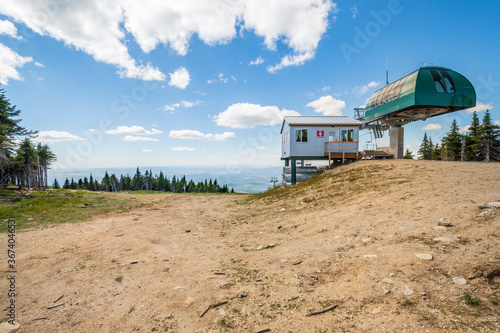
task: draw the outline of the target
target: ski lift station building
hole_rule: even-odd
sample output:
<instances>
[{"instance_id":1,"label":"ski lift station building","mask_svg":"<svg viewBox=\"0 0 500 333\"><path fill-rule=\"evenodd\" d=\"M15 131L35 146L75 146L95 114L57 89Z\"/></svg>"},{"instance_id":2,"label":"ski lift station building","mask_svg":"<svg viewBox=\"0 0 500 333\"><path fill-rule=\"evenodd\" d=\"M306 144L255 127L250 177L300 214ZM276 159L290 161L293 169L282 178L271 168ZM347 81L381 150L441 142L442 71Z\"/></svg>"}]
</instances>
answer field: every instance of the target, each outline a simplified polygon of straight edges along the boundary
<instances>
[{"instance_id":1,"label":"ski lift station building","mask_svg":"<svg viewBox=\"0 0 500 333\"><path fill-rule=\"evenodd\" d=\"M359 158L359 133L362 123L350 117L344 116L288 116L284 118L281 129L282 143L281 159L285 161L285 165L288 166L290 162L308 160L349 159L355 159Z\"/></svg>"},{"instance_id":2,"label":"ski lift station building","mask_svg":"<svg viewBox=\"0 0 500 333\"><path fill-rule=\"evenodd\" d=\"M411 122L422 120L448 113L470 108L476 106L476 95L474 87L469 80L462 75L448 68L435 66L419 68L378 90L370 97L365 108L356 108L356 119L344 116L289 116L284 118L281 129L282 143L281 159L285 161L285 166L291 166L291 184L296 182L296 161L313 160L329 160L348 159L355 160L361 157L359 150L359 129L372 129L377 140L383 139L383 131L389 130L389 146L385 146L390 154L396 158L403 158L404 136L403 126ZM382 149L378 146L377 151Z\"/></svg>"}]
</instances>

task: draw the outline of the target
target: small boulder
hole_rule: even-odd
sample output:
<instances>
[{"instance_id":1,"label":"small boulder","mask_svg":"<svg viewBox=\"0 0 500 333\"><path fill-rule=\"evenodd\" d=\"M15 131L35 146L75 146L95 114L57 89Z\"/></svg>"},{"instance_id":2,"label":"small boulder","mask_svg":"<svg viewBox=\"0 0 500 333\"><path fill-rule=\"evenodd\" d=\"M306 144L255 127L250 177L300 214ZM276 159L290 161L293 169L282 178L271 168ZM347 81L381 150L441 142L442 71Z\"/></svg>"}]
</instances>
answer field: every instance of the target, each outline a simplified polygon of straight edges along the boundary
<instances>
[{"instance_id":1,"label":"small boulder","mask_svg":"<svg viewBox=\"0 0 500 333\"><path fill-rule=\"evenodd\" d=\"M14 324L10 324L9 322L4 322L0 324L0 333L13 333L19 331L20 327L20 325L18 322L14 322Z\"/></svg>"},{"instance_id":2,"label":"small boulder","mask_svg":"<svg viewBox=\"0 0 500 333\"><path fill-rule=\"evenodd\" d=\"M481 212L481 213L476 216L478 217L489 217L493 215L491 212L487 211L485 211Z\"/></svg>"},{"instance_id":3,"label":"small boulder","mask_svg":"<svg viewBox=\"0 0 500 333\"><path fill-rule=\"evenodd\" d=\"M467 284L467 280L465 278L459 277L454 277L453 279L453 283L459 285L465 285Z\"/></svg>"},{"instance_id":4,"label":"small boulder","mask_svg":"<svg viewBox=\"0 0 500 333\"><path fill-rule=\"evenodd\" d=\"M438 223L439 226L442 226L447 227L452 225L451 221L447 218L446 217L442 217L442 219L441 217Z\"/></svg>"},{"instance_id":5,"label":"small boulder","mask_svg":"<svg viewBox=\"0 0 500 333\"><path fill-rule=\"evenodd\" d=\"M419 259L424 260L433 260L433 256L430 254L426 254L418 253L414 255Z\"/></svg>"},{"instance_id":6,"label":"small boulder","mask_svg":"<svg viewBox=\"0 0 500 333\"><path fill-rule=\"evenodd\" d=\"M489 203L483 203L478 207L481 209L488 209L486 208L493 209L500 209L500 202L491 202Z\"/></svg>"}]
</instances>

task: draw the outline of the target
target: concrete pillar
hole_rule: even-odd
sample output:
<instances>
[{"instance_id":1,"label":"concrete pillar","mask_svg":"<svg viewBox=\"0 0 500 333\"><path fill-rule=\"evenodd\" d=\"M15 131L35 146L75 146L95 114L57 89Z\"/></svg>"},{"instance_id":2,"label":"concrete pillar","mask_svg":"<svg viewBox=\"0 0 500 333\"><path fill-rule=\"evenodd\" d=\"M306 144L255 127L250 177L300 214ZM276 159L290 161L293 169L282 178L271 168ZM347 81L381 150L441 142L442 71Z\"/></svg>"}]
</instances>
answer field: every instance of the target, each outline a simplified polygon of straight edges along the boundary
<instances>
[{"instance_id":1,"label":"concrete pillar","mask_svg":"<svg viewBox=\"0 0 500 333\"><path fill-rule=\"evenodd\" d=\"M402 159L404 155L404 128L402 127L391 127L389 131L390 142L389 147L389 151L393 154L395 159Z\"/></svg>"}]
</instances>

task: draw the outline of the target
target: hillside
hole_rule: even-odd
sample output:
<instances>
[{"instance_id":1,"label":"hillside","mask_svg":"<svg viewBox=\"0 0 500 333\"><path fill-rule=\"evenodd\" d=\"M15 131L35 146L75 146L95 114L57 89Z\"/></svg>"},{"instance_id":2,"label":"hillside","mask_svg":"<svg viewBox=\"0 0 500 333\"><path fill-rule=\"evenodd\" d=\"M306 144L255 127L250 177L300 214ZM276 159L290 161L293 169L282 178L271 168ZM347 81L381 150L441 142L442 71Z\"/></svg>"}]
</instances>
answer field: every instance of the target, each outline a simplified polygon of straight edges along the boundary
<instances>
[{"instance_id":1,"label":"hillside","mask_svg":"<svg viewBox=\"0 0 500 333\"><path fill-rule=\"evenodd\" d=\"M410 332L500 331L500 209L479 209L482 203L500 201L500 164L398 160L359 162L333 170L287 190L280 189L253 196L149 195L125 195L148 205L128 212L103 216L94 220L19 233L18 319L22 332L265 332ZM322 314L307 316L311 312L334 306L338 307ZM452 222L449 227L437 225L443 217ZM211 308L200 318L207 306L224 301L228 302ZM46 309L62 295L57 308ZM6 279L1 278L0 289L6 290ZM1 293L0 302L6 304L6 294ZM2 244L6 244L6 234L1 234Z\"/></svg>"}]
</instances>

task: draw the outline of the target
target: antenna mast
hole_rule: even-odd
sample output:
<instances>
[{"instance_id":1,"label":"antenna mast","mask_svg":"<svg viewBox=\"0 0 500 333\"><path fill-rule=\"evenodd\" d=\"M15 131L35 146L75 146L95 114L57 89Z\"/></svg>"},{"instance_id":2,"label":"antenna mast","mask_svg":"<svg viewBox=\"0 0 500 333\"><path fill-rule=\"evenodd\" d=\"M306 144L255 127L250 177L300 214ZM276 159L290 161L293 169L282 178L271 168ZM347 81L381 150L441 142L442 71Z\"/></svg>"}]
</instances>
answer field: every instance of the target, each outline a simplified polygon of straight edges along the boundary
<instances>
[{"instance_id":1,"label":"antenna mast","mask_svg":"<svg viewBox=\"0 0 500 333\"><path fill-rule=\"evenodd\" d=\"M390 84L389 83L388 78L388 50L384 51L386 52L386 85Z\"/></svg>"}]
</instances>

